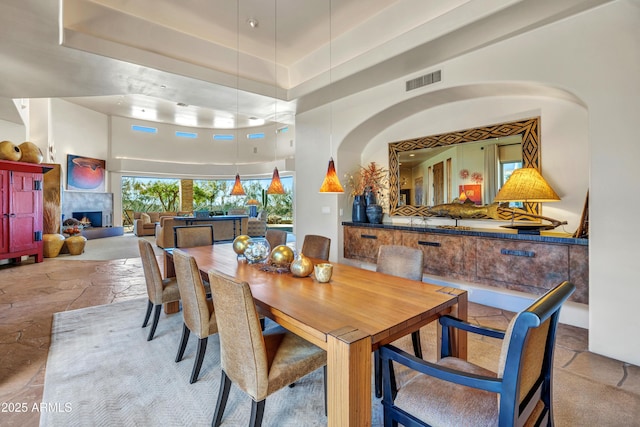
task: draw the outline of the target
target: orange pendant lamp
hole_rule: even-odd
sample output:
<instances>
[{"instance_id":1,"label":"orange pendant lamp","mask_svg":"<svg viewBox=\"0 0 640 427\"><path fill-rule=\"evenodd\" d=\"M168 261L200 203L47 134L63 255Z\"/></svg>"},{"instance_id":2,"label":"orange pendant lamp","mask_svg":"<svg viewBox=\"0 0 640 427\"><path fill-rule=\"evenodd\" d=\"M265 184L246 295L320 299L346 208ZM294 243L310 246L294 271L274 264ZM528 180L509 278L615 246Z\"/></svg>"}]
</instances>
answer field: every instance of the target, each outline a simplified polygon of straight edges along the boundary
<instances>
[{"instance_id":1,"label":"orange pendant lamp","mask_svg":"<svg viewBox=\"0 0 640 427\"><path fill-rule=\"evenodd\" d=\"M236 173L234 186L233 187L231 191L230 195L235 196L242 196L246 195L241 183L239 173Z\"/></svg>"},{"instance_id":2,"label":"orange pendant lamp","mask_svg":"<svg viewBox=\"0 0 640 427\"><path fill-rule=\"evenodd\" d=\"M330 159L327 172L323 182L319 191L321 193L344 193L344 190L341 184L337 175L333 158Z\"/></svg>"},{"instance_id":3,"label":"orange pendant lamp","mask_svg":"<svg viewBox=\"0 0 640 427\"><path fill-rule=\"evenodd\" d=\"M279 176L279 172L277 168L278 167L275 167L273 173L272 180L267 190L267 194L286 194Z\"/></svg>"}]
</instances>

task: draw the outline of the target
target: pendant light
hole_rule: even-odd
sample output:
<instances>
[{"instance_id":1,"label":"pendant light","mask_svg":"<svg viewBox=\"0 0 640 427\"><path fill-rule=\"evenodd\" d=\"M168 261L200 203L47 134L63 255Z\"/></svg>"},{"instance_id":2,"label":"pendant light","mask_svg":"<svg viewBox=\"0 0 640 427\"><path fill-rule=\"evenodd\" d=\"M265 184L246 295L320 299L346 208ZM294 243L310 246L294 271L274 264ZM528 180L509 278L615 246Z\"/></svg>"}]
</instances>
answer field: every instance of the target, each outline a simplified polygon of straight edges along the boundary
<instances>
[{"instance_id":1,"label":"pendant light","mask_svg":"<svg viewBox=\"0 0 640 427\"><path fill-rule=\"evenodd\" d=\"M236 72L236 112L235 125L236 133L235 131L236 145L236 173L234 185L230 193L231 196L242 196L246 195L241 183L238 167L239 153L239 134L238 130L239 114L239 66L240 30L240 0L237 0L237 38L236 63L237 67Z\"/></svg>"},{"instance_id":2,"label":"pendant light","mask_svg":"<svg viewBox=\"0 0 640 427\"><path fill-rule=\"evenodd\" d=\"M331 156L329 163L327 172L323 182L319 190L320 193L339 194L344 193L344 189L341 184L336 172L335 165L333 158ZM329 0L329 90L332 91L331 83L332 85L332 15L331 4L332 0ZM329 137L330 153L332 152L332 126L333 118L332 99L331 97L329 106L330 122L330 133Z\"/></svg>"},{"instance_id":3,"label":"pendant light","mask_svg":"<svg viewBox=\"0 0 640 427\"><path fill-rule=\"evenodd\" d=\"M274 80L275 78L274 87L274 120L275 124L274 141L274 162L277 162L277 149L278 133L277 100L277 87L278 83L277 78L277 67L278 69L277 60L277 0L274 0ZM285 191L281 182L277 165L274 169L271 182L267 190L267 194L285 194Z\"/></svg>"}]
</instances>

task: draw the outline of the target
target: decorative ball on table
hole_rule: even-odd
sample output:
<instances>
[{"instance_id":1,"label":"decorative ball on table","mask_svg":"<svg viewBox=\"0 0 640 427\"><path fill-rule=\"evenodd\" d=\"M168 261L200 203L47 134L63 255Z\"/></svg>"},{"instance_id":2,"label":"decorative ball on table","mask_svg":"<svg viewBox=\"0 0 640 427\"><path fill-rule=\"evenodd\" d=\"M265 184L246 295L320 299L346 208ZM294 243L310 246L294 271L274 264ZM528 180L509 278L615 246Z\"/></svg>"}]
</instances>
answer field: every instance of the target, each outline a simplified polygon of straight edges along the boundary
<instances>
[{"instance_id":1,"label":"decorative ball on table","mask_svg":"<svg viewBox=\"0 0 640 427\"><path fill-rule=\"evenodd\" d=\"M310 258L306 257L301 251L294 261L290 264L290 271L294 277L307 277L312 273L314 269L314 265Z\"/></svg>"},{"instance_id":2,"label":"decorative ball on table","mask_svg":"<svg viewBox=\"0 0 640 427\"><path fill-rule=\"evenodd\" d=\"M284 245L278 245L272 250L270 255L269 260L271 264L280 267L288 267L294 260L294 253L292 249L288 246Z\"/></svg>"},{"instance_id":3,"label":"decorative ball on table","mask_svg":"<svg viewBox=\"0 0 640 427\"><path fill-rule=\"evenodd\" d=\"M238 235L234 240L232 246L235 253L239 256L245 255L244 254L244 253L247 247L248 243L252 241L251 237L247 235Z\"/></svg>"},{"instance_id":4,"label":"decorative ball on table","mask_svg":"<svg viewBox=\"0 0 640 427\"><path fill-rule=\"evenodd\" d=\"M263 263L268 259L270 252L270 246L268 241L264 238L252 238L250 242L248 242L247 246L244 252L244 256L245 256L249 264L259 264Z\"/></svg>"}]
</instances>

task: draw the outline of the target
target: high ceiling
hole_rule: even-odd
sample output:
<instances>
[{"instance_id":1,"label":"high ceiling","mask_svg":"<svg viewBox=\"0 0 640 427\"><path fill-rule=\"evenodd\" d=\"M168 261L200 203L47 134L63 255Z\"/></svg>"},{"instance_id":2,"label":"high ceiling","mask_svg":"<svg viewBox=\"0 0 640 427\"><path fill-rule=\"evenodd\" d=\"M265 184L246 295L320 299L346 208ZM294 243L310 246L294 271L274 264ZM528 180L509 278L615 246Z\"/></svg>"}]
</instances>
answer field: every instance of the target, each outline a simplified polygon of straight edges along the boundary
<instances>
[{"instance_id":1,"label":"high ceiling","mask_svg":"<svg viewBox=\"0 0 640 427\"><path fill-rule=\"evenodd\" d=\"M62 98L108 115L137 118L197 127L218 128L243 127L273 121L292 123L295 114L356 91L419 71L457 56L599 5L609 0L276 0L180 0L5 0L0 6L0 119L22 123L12 100L31 98ZM249 25L251 19L257 21L257 27Z\"/></svg>"}]
</instances>

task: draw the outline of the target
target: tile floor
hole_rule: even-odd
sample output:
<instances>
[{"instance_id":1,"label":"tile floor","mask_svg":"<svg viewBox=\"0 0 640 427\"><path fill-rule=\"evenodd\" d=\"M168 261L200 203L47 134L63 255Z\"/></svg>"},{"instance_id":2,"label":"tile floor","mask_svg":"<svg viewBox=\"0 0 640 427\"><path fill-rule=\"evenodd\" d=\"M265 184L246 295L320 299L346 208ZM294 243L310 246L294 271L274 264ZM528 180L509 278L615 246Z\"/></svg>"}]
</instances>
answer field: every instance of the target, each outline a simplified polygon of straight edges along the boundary
<instances>
[{"instance_id":1,"label":"tile floor","mask_svg":"<svg viewBox=\"0 0 640 427\"><path fill-rule=\"evenodd\" d=\"M0 266L0 414L0 426L38 426L40 413L33 410L34 403L39 404L42 398L45 368L51 333L52 313L147 296L139 258L104 261L73 260L56 257L37 264L29 260L17 266ZM570 395L573 408L568 412L563 410L562 419L557 419L560 411L556 411L556 425L581 425L574 422L586 411L595 411L596 425L640 425L640 368L588 352L587 330L561 324L557 343L555 375L561 376L562 381L556 381L556 388L561 385L556 394ZM470 304L470 320L489 326L504 328L513 314L477 304ZM469 352L481 354L474 361L491 369L501 346L488 340L469 340ZM26 404L26 412L17 412L16 404ZM632 411L621 418L621 412Z\"/></svg>"}]
</instances>

